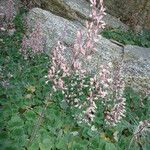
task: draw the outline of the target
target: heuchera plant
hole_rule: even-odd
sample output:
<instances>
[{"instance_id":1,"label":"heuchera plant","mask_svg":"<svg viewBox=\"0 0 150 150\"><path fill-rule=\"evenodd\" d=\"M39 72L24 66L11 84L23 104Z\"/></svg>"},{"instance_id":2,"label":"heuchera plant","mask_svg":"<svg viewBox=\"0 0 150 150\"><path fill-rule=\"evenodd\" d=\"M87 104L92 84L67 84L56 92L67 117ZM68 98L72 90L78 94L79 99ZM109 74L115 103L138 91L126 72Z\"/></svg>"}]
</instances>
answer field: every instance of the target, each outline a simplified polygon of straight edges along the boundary
<instances>
[{"instance_id":1,"label":"heuchera plant","mask_svg":"<svg viewBox=\"0 0 150 150\"><path fill-rule=\"evenodd\" d=\"M14 6L15 8L14 4L14 0L8 0L7 3L5 11L6 21L11 22L12 22L14 15Z\"/></svg>"},{"instance_id":2,"label":"heuchera plant","mask_svg":"<svg viewBox=\"0 0 150 150\"><path fill-rule=\"evenodd\" d=\"M90 125L94 120L96 113L97 106L96 103L100 103L104 105L105 109L105 120L107 124L115 126L125 115L125 98L123 97L124 85L121 72L121 63L117 66L119 67L112 72L113 68L112 63L105 65L101 65L100 70L98 74L94 76L86 75L88 74L87 70L83 66L80 60L80 56L84 56L88 59L92 57L93 52L96 51L96 43L98 39L98 33L99 29L103 29L105 26L105 22L102 20L105 14L105 9L103 6L103 0L99 0L98 5L99 5L97 10L97 0L90 0L91 4L91 15L90 13L91 21L86 22L87 31L85 36L87 37L83 41L83 34L80 29L77 31L77 35L72 48L70 48L72 51L71 65L69 65L64 55L66 49L62 41L58 41L57 45L52 51L52 56L51 54L52 61L51 66L48 73L48 81L52 81L54 92L61 90L64 96L64 100L70 106L73 111L73 117L80 123L86 123Z\"/></svg>"},{"instance_id":3,"label":"heuchera plant","mask_svg":"<svg viewBox=\"0 0 150 150\"><path fill-rule=\"evenodd\" d=\"M87 71L82 62L82 59L89 61L96 50L97 34L99 29L104 28L105 23L101 20L105 14L103 6L103 1L99 1L100 9L96 9L96 1L91 0L91 5L92 9L91 16L91 21L87 21L87 32L84 33L78 29L76 38L71 47L66 48L63 43L63 38L58 41L51 53L51 65L48 70L49 59L47 55L43 53L39 55L43 50L43 42L41 26L38 22L29 36L25 35L22 41L22 47L21 51L26 58L32 58L29 60L23 60L18 51L20 47L20 39L24 33L22 20L23 14L18 14L13 22L16 28L16 33L12 35L8 35L6 28L1 28L2 34L0 41L2 43L0 46L3 50L0 54L1 65L0 68L0 78L2 79L0 92L0 112L1 116L0 121L1 126L0 131L0 149L13 149L17 150L24 149L59 149L63 150L70 149L89 149L93 150L98 149L110 150L123 149L133 150L142 149L150 149L149 146L150 121L145 119L149 118L149 95L145 95L138 94L130 87L125 90L126 100L123 95L124 87L124 81L122 75L122 61L104 64L99 64L97 74L93 75L91 72ZM67 49L72 50L71 63L64 57L66 53ZM112 127L118 124L125 115L125 103L128 111L126 117L118 127ZM53 83L46 85L45 81ZM48 80L43 77L47 75Z\"/></svg>"},{"instance_id":4,"label":"heuchera plant","mask_svg":"<svg viewBox=\"0 0 150 150\"><path fill-rule=\"evenodd\" d=\"M22 48L20 50L26 59L30 57L32 57L35 55L33 54L38 54L43 52L44 44L44 37L42 33L41 26L41 24L37 21L33 31L28 35L30 36L25 35L23 36L22 43ZM32 51L29 51L30 50Z\"/></svg>"}]
</instances>

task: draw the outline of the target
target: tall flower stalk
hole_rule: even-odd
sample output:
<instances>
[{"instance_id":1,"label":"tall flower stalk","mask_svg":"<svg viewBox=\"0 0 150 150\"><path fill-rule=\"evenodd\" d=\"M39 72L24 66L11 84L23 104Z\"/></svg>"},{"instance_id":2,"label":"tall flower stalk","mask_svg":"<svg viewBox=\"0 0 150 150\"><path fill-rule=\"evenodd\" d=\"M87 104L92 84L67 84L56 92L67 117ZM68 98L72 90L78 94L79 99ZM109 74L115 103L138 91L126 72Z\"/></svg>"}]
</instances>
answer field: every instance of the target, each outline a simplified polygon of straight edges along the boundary
<instances>
[{"instance_id":1,"label":"tall flower stalk","mask_svg":"<svg viewBox=\"0 0 150 150\"><path fill-rule=\"evenodd\" d=\"M8 0L7 2L5 11L6 21L11 22L12 22L14 15L14 10L15 8L14 4L14 0Z\"/></svg>"},{"instance_id":2,"label":"tall flower stalk","mask_svg":"<svg viewBox=\"0 0 150 150\"><path fill-rule=\"evenodd\" d=\"M123 95L124 90L125 86L124 80L122 76L122 69L121 71L122 66L122 62L119 63L121 64L118 63L115 65L113 73L111 89L110 89L109 93L113 94L112 95L111 97L113 101L113 105L115 105L108 111L106 111L106 116L105 121L106 119L107 124L115 126L115 125L121 121L122 117L126 116L125 115L126 109L125 111L126 100Z\"/></svg>"},{"instance_id":3,"label":"tall flower stalk","mask_svg":"<svg viewBox=\"0 0 150 150\"><path fill-rule=\"evenodd\" d=\"M73 117L80 123L84 122L88 124L91 122L93 122L95 117L97 108L96 103L100 102L104 105L105 109L105 120L108 125L116 125L121 119L125 113L125 100L123 96L124 85L123 80L121 77L121 66L115 69L115 71L111 71L113 67L112 63L105 65L101 65L99 74L94 76L88 75L86 69L84 69L80 58L82 56L86 58L91 58L94 51L96 51L96 45L98 33L99 29L103 29L105 26L105 22L102 20L105 14L105 9L103 6L103 0L99 0L99 3L95 0L91 0L91 15L90 13L91 21L86 22L87 31L84 36L81 30L77 30L77 34L72 49L71 47L72 52L71 65L68 65L67 61L64 54L66 49L63 42L59 41L53 50L51 55L52 61L51 66L48 73L48 81L51 81L53 84L53 88L54 92L61 89L64 96L64 101L66 101L73 110L74 113L77 109L76 114L73 114ZM99 5L97 9L97 4Z\"/></svg>"},{"instance_id":4,"label":"tall flower stalk","mask_svg":"<svg viewBox=\"0 0 150 150\"><path fill-rule=\"evenodd\" d=\"M33 57L36 54L42 53L43 52L44 44L44 37L42 33L41 26L41 24L37 21L33 31L28 35L30 36L25 35L23 36L22 43L22 47L20 51L21 51L25 58ZM31 53L30 51L31 49Z\"/></svg>"}]
</instances>

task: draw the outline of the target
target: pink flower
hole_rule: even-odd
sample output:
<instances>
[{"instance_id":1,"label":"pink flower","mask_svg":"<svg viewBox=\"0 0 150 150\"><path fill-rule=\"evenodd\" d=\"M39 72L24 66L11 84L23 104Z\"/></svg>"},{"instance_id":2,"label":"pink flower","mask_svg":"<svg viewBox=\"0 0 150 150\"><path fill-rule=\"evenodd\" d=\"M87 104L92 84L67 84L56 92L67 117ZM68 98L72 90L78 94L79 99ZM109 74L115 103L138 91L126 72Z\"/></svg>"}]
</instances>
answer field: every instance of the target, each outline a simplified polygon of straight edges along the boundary
<instances>
[{"instance_id":1,"label":"pink flower","mask_svg":"<svg viewBox=\"0 0 150 150\"><path fill-rule=\"evenodd\" d=\"M58 82L58 86L63 89L64 87L64 81L63 80L59 78Z\"/></svg>"},{"instance_id":2,"label":"pink flower","mask_svg":"<svg viewBox=\"0 0 150 150\"><path fill-rule=\"evenodd\" d=\"M21 51L25 57L33 57L34 54L38 54L43 52L44 41L43 43L44 38L42 34L41 26L39 22L37 22L33 31L34 32L31 32L28 38L25 34L22 40L22 46ZM29 48L31 48L32 53L29 54Z\"/></svg>"},{"instance_id":3,"label":"pink flower","mask_svg":"<svg viewBox=\"0 0 150 150\"><path fill-rule=\"evenodd\" d=\"M81 68L81 61L80 63L77 59L73 64L73 67L78 70L82 69Z\"/></svg>"},{"instance_id":4,"label":"pink flower","mask_svg":"<svg viewBox=\"0 0 150 150\"><path fill-rule=\"evenodd\" d=\"M12 22L14 14L14 8L15 10L14 5L14 1L12 0L8 0L6 7L5 14L6 16L6 20Z\"/></svg>"},{"instance_id":5,"label":"pink flower","mask_svg":"<svg viewBox=\"0 0 150 150\"><path fill-rule=\"evenodd\" d=\"M116 125L125 115L125 100L123 96L123 92L124 88L123 83L121 76L120 67L115 71L113 71L113 66L109 63L105 65L101 65L99 74L98 74L93 77L86 83L86 71L83 67L81 61L82 57L91 59L92 55L92 52L96 50L96 44L98 37L98 32L100 28L104 28L105 24L102 20L105 14L105 9L103 6L103 0L99 0L99 10L96 6L98 1L94 0L91 0L91 5L92 9L91 14L91 21L86 22L87 32L84 36L86 37L84 39L81 30L77 30L76 38L71 48L72 52L71 65L69 66L64 54L66 49L64 45L61 41L58 41L57 44L52 51L51 57L52 59L52 63L48 73L48 78L54 85L53 87L54 91L61 89L67 102L73 107L77 109L84 109L76 118L78 118L79 122L85 121L87 123L94 120L96 113L97 105L96 107L96 102L101 98L104 105L110 112L106 111L106 116L105 120L107 124L112 125ZM88 89L86 97L86 101L83 102L79 99L78 101L74 100L85 93L83 91L84 87ZM66 77L73 80L69 83L65 82ZM32 36L34 37L34 33ZM35 49L35 47L32 48Z\"/></svg>"},{"instance_id":6,"label":"pink flower","mask_svg":"<svg viewBox=\"0 0 150 150\"><path fill-rule=\"evenodd\" d=\"M32 52L35 53L39 53L43 52L43 38L41 28L41 26L39 22L37 22L34 30L30 35L29 38L29 45L32 49Z\"/></svg>"}]
</instances>

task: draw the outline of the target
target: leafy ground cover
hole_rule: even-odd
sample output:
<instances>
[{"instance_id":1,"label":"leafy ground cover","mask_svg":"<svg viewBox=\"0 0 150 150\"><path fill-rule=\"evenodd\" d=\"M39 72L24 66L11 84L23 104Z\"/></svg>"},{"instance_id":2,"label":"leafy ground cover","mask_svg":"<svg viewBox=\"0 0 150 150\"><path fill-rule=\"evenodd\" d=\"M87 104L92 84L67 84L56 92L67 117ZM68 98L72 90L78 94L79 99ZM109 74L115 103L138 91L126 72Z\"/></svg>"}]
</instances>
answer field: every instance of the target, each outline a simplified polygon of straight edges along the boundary
<instances>
[{"instance_id":1,"label":"leafy ground cover","mask_svg":"<svg viewBox=\"0 0 150 150\"><path fill-rule=\"evenodd\" d=\"M125 32L126 31L122 31L121 29L106 29L102 31L102 35L107 38L110 39L116 40L117 41L123 44L128 45L126 44L131 45L136 45L144 47L148 47L146 48L150 47L150 31L144 31L141 33L137 33L137 34L134 32L130 30Z\"/></svg>"},{"instance_id":2,"label":"leafy ground cover","mask_svg":"<svg viewBox=\"0 0 150 150\"><path fill-rule=\"evenodd\" d=\"M21 47L21 43L24 31L24 29L21 15L17 15L14 20L14 23L16 27L16 32L11 36L6 33L8 32L1 32L0 57L0 81L1 79L0 93L0 149L5 150L78 150L146 150L150 150L150 136L147 134L140 134L136 140L134 133L141 120L145 120L150 117L150 104L148 96L137 93L129 87L125 89L125 96L127 100L127 114L123 121L115 127L109 127L104 125L104 118L103 109L98 112L97 122L96 126L97 130L94 129L85 124L81 125L77 124L73 118L70 110L66 105L62 103L62 93L56 92L54 96L50 99L50 92L52 88L51 83L46 84L45 76L47 75L50 62L50 58L45 54L38 54L33 58L25 60L19 50Z\"/></svg>"}]
</instances>

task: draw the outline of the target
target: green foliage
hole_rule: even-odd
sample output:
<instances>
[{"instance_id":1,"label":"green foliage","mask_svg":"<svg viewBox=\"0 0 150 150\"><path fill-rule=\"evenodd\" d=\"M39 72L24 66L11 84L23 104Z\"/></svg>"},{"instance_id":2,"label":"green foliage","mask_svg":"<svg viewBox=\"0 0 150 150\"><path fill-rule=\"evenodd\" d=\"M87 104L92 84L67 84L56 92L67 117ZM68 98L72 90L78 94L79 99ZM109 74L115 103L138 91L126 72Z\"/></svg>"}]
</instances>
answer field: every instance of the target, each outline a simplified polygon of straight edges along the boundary
<instances>
[{"instance_id":1,"label":"green foliage","mask_svg":"<svg viewBox=\"0 0 150 150\"><path fill-rule=\"evenodd\" d=\"M0 92L0 150L88 150L124 150L129 148L131 150L149 150L149 136L144 136L142 140L143 144L139 141L134 141L131 143L134 127L137 126L139 121L145 119L149 118L149 112L150 104L147 96L145 99L128 87L125 93L127 100L127 116L124 121L120 123L117 127L113 128L105 126L103 119L104 119L103 109L102 105L98 104L98 112L94 123L98 129L94 131L87 125L78 125L72 116L68 104L62 102L63 96L60 90L51 97L49 95L52 89L51 83L45 84L46 80L44 76L47 75L49 63L50 62L49 57L45 54L41 54L36 56L32 59L25 60L18 50L21 48L21 40L24 30L22 27L22 20L20 15L15 17L15 22L17 30L13 36L9 36L3 32L0 38L4 40L0 45L0 79L1 81ZM140 107L140 100L143 99L143 105ZM85 94L87 89L83 91ZM82 97L83 101L86 98Z\"/></svg>"},{"instance_id":2,"label":"green foliage","mask_svg":"<svg viewBox=\"0 0 150 150\"><path fill-rule=\"evenodd\" d=\"M150 31L144 31L141 33L137 33L137 34L132 31L128 30L130 31L125 31L127 32L120 30L122 29L104 29L106 30L102 31L102 35L107 38L110 39L116 40L117 41L123 44L128 45L126 44L131 45L136 45L144 47L150 47Z\"/></svg>"}]
</instances>

